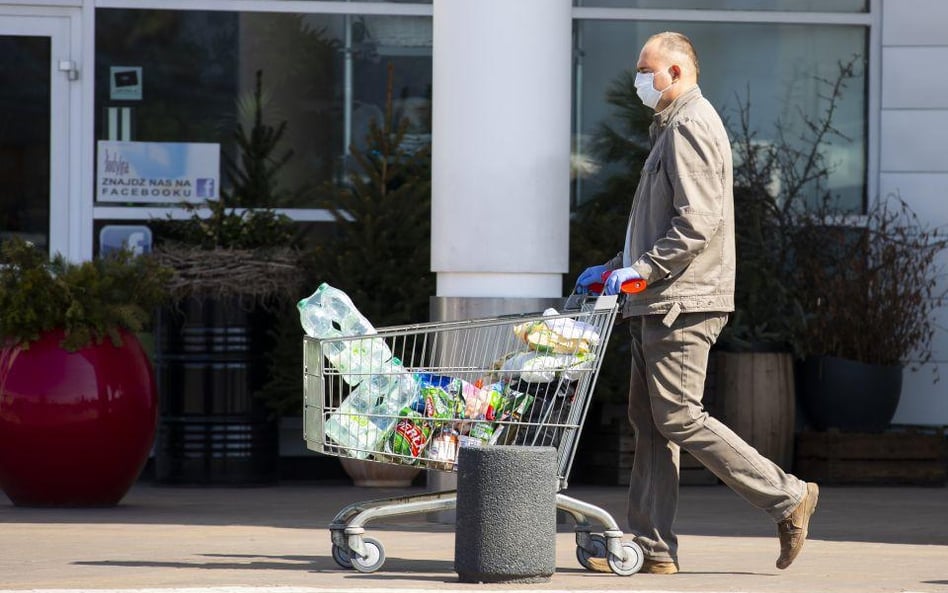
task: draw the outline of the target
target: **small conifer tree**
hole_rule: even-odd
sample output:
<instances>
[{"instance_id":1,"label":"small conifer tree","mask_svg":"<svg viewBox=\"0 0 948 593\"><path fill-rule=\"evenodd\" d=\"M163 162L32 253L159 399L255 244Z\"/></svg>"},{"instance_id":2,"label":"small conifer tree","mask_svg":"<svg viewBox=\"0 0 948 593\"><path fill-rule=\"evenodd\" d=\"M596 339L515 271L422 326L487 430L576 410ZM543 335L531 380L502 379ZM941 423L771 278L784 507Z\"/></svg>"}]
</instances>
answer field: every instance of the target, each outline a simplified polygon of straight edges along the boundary
<instances>
[{"instance_id":1,"label":"small conifer tree","mask_svg":"<svg viewBox=\"0 0 948 593\"><path fill-rule=\"evenodd\" d=\"M393 107L392 89L394 80L393 66L389 65L384 120L370 124L364 153L352 149L353 168L349 169L345 186L330 188L325 203L335 221L335 232L313 251L313 270L317 278L345 291L368 319L376 326L422 321L428 318L429 298L436 290L430 260L430 212L431 198L430 145L408 148L405 141L409 122L406 118L398 118Z\"/></svg>"}]
</instances>

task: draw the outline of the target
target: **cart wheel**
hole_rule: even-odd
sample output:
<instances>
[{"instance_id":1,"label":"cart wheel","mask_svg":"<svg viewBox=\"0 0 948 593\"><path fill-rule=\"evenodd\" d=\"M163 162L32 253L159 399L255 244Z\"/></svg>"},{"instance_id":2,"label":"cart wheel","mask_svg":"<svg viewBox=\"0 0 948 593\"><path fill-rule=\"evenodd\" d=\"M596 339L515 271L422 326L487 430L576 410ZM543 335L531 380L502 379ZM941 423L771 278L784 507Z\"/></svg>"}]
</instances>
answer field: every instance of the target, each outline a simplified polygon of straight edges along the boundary
<instances>
[{"instance_id":1,"label":"cart wheel","mask_svg":"<svg viewBox=\"0 0 948 593\"><path fill-rule=\"evenodd\" d=\"M332 559L341 567L347 569L352 569L353 567L350 550L339 546L333 543L332 548Z\"/></svg>"},{"instance_id":2,"label":"cart wheel","mask_svg":"<svg viewBox=\"0 0 948 593\"><path fill-rule=\"evenodd\" d=\"M622 549L624 553L624 557L618 557L614 555L609 555L607 561L609 566L615 574L622 576L629 576L638 572L642 567L644 563L644 553L641 547L635 542L622 542Z\"/></svg>"},{"instance_id":3,"label":"cart wheel","mask_svg":"<svg viewBox=\"0 0 948 593\"><path fill-rule=\"evenodd\" d=\"M383 564L385 560L385 556L383 547L381 543L373 538L366 537L362 539L366 550L366 557L361 557L354 553L351 553L350 558L353 568L363 573L371 573L377 571Z\"/></svg>"},{"instance_id":4,"label":"cart wheel","mask_svg":"<svg viewBox=\"0 0 948 593\"><path fill-rule=\"evenodd\" d=\"M576 551L577 559L581 566L589 570L593 570L589 564L589 558L594 557L604 558L607 554L606 540L601 534L590 534L590 542L593 552L588 551L581 546L577 546Z\"/></svg>"}]
</instances>

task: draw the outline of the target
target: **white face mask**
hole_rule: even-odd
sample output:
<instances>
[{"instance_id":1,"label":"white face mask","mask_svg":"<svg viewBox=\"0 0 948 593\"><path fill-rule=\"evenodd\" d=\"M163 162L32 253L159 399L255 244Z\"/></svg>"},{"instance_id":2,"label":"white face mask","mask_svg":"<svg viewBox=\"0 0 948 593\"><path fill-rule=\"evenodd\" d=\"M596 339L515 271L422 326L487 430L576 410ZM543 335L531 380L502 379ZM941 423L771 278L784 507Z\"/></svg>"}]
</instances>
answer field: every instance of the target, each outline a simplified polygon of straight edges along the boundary
<instances>
[{"instance_id":1,"label":"white face mask","mask_svg":"<svg viewBox=\"0 0 948 593\"><path fill-rule=\"evenodd\" d=\"M646 73L638 72L635 78L634 84L638 96L644 105L654 110L659 102L663 94L671 85L660 91L656 90L654 86L654 73Z\"/></svg>"}]
</instances>

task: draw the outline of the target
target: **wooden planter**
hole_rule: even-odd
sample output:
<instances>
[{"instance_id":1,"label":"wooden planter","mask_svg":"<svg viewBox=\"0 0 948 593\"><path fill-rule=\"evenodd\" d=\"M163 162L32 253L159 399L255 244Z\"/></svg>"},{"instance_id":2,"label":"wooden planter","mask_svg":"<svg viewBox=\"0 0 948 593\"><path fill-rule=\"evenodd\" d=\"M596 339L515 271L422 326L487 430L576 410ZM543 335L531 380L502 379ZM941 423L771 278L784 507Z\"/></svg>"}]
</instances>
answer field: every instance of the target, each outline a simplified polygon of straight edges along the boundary
<instances>
[{"instance_id":1,"label":"wooden planter","mask_svg":"<svg viewBox=\"0 0 948 593\"><path fill-rule=\"evenodd\" d=\"M189 298L179 302L176 308L160 310L156 330L156 371L161 399L161 412L155 458L156 480L160 483L234 485L271 484L278 480L278 424L273 414L256 394L268 378L267 352L273 346L269 331L274 324L273 316L259 307L246 308L236 298L206 299Z\"/></svg>"},{"instance_id":2,"label":"wooden planter","mask_svg":"<svg viewBox=\"0 0 948 593\"><path fill-rule=\"evenodd\" d=\"M762 454L788 472L793 461L793 453L796 405L794 371L792 355L784 352L723 352L717 352L716 407L722 421Z\"/></svg>"},{"instance_id":3,"label":"wooden planter","mask_svg":"<svg viewBox=\"0 0 948 593\"><path fill-rule=\"evenodd\" d=\"M576 457L574 461L571 481L579 483L628 486L635 454L635 436L627 416L627 406L623 403L605 403L594 406L591 410L582 434ZM682 450L680 458L680 483L686 485L708 485L717 483L717 478L686 451Z\"/></svg>"},{"instance_id":4,"label":"wooden planter","mask_svg":"<svg viewBox=\"0 0 948 593\"><path fill-rule=\"evenodd\" d=\"M798 436L795 471L801 478L828 484L852 484L873 485L906 484L932 486L943 486L946 482L946 456L948 447L943 429L926 428L924 432L916 431L881 433L845 433L836 431L820 432L803 432Z\"/></svg>"}]
</instances>

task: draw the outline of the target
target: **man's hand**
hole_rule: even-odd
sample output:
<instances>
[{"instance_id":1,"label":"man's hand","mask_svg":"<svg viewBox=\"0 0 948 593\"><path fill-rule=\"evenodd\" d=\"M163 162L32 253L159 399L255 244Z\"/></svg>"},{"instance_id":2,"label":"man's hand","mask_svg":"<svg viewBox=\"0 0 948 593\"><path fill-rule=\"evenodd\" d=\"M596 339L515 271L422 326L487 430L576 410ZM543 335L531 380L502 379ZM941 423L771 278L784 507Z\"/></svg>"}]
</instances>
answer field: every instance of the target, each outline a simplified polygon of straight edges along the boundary
<instances>
[{"instance_id":1,"label":"man's hand","mask_svg":"<svg viewBox=\"0 0 948 593\"><path fill-rule=\"evenodd\" d=\"M626 282L633 280L642 280L641 276L633 267L627 267L617 269L612 271L605 281L603 292L604 295L616 295L620 293L622 285Z\"/></svg>"},{"instance_id":2,"label":"man's hand","mask_svg":"<svg viewBox=\"0 0 948 593\"><path fill-rule=\"evenodd\" d=\"M578 294L585 294L591 284L602 282L602 275L609 269L604 265L597 265L589 267L579 275L576 283L575 292Z\"/></svg>"}]
</instances>

